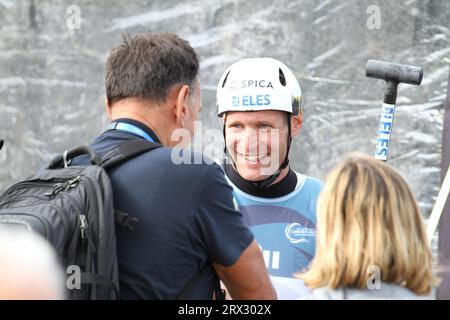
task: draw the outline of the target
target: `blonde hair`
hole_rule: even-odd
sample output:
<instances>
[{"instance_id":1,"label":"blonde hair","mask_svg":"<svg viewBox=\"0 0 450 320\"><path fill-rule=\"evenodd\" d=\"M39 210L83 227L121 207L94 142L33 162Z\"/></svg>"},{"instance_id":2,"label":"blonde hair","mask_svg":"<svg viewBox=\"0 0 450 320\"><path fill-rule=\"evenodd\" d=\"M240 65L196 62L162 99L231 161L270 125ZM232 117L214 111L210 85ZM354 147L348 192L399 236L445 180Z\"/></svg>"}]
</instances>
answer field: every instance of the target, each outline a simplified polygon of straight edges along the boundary
<instances>
[{"instance_id":1,"label":"blonde hair","mask_svg":"<svg viewBox=\"0 0 450 320\"><path fill-rule=\"evenodd\" d=\"M425 295L430 293L433 280L432 269L432 255L428 244L423 221L416 200L407 183L397 171L384 162L356 153L349 156L329 174L324 188L318 200L317 219L318 220L316 254L309 270L302 274L297 275L311 288L327 286L333 289L340 287L366 288L367 281L371 275L368 271L376 266L380 269L380 281L402 285L419 295Z\"/></svg>"}]
</instances>

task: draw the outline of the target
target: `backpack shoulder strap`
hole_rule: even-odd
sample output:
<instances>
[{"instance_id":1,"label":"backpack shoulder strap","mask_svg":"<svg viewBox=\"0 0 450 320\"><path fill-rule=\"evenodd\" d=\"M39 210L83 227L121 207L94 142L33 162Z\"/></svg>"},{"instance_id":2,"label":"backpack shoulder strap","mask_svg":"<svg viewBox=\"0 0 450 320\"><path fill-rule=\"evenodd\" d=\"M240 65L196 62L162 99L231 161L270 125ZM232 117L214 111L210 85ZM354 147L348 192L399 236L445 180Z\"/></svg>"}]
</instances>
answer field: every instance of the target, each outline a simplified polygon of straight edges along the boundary
<instances>
[{"instance_id":1,"label":"backpack shoulder strap","mask_svg":"<svg viewBox=\"0 0 450 320\"><path fill-rule=\"evenodd\" d=\"M153 150L162 146L161 144L149 142L150 141L139 139L135 139L121 144L104 155L101 160L99 165L106 170L125 162L130 159L148 151ZM115 222L122 226L127 226L132 232L132 223L133 223L139 220L117 209L115 209Z\"/></svg>"},{"instance_id":2,"label":"backpack shoulder strap","mask_svg":"<svg viewBox=\"0 0 450 320\"><path fill-rule=\"evenodd\" d=\"M128 160L148 151L153 150L162 146L161 144L149 142L149 141L141 139L136 139L121 144L117 147L110 151L101 159L100 164L104 169L108 169L119 164L123 163Z\"/></svg>"}]
</instances>

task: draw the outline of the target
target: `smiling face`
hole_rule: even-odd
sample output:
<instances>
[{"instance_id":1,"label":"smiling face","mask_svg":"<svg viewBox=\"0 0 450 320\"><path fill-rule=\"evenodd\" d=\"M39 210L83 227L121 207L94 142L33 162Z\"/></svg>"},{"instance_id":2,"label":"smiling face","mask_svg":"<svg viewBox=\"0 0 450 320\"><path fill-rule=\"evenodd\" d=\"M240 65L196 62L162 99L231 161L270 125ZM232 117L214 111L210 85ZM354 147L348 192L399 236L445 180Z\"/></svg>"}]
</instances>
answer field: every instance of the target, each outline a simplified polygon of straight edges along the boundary
<instances>
[{"instance_id":1,"label":"smiling face","mask_svg":"<svg viewBox=\"0 0 450 320\"><path fill-rule=\"evenodd\" d=\"M244 112L227 112L225 120L226 140L227 147L233 161L240 176L246 180L251 181L260 181L275 173L279 168L285 158L288 147L288 134L287 117L285 112L279 111L268 110L266 111Z\"/></svg>"}]
</instances>

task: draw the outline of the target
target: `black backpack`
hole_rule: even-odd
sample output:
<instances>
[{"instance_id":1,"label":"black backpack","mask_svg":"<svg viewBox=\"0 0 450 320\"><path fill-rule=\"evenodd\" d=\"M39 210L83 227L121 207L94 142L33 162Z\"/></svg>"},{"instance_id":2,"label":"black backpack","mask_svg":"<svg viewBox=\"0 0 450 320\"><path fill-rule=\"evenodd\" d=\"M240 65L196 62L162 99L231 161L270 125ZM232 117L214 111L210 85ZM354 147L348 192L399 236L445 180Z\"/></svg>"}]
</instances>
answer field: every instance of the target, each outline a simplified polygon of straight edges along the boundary
<instances>
[{"instance_id":1,"label":"black backpack","mask_svg":"<svg viewBox=\"0 0 450 320\"><path fill-rule=\"evenodd\" d=\"M76 148L53 159L46 169L11 187L0 196L0 225L5 225L10 228L23 228L37 232L46 238L54 248L66 272L70 275L67 280L68 299L119 299L118 269L116 248L115 223L132 228L130 224L134 219L125 213L115 210L113 206L113 193L107 170L138 155L161 146L141 139L137 139L121 144L101 158L91 148L83 146ZM68 167L71 159L88 153L92 165Z\"/></svg>"}]
</instances>

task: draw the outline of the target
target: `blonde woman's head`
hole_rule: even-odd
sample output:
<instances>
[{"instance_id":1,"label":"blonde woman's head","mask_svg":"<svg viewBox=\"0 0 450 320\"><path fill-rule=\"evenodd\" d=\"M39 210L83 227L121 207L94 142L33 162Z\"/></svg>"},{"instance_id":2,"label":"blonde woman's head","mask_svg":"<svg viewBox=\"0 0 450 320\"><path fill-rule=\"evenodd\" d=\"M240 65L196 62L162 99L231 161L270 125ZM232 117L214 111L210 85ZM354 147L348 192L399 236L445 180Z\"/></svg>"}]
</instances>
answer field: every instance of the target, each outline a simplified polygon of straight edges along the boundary
<instances>
[{"instance_id":1,"label":"blonde woman's head","mask_svg":"<svg viewBox=\"0 0 450 320\"><path fill-rule=\"evenodd\" d=\"M359 154L351 154L329 174L323 191L318 199L317 220L318 218L316 255L308 272L298 275L311 288L326 286L333 288L344 287L365 288L375 266L380 271L380 281L402 285L420 295L430 294L432 278L431 264L432 260L422 218L414 196L406 182L396 170L381 161Z\"/></svg>"}]
</instances>

